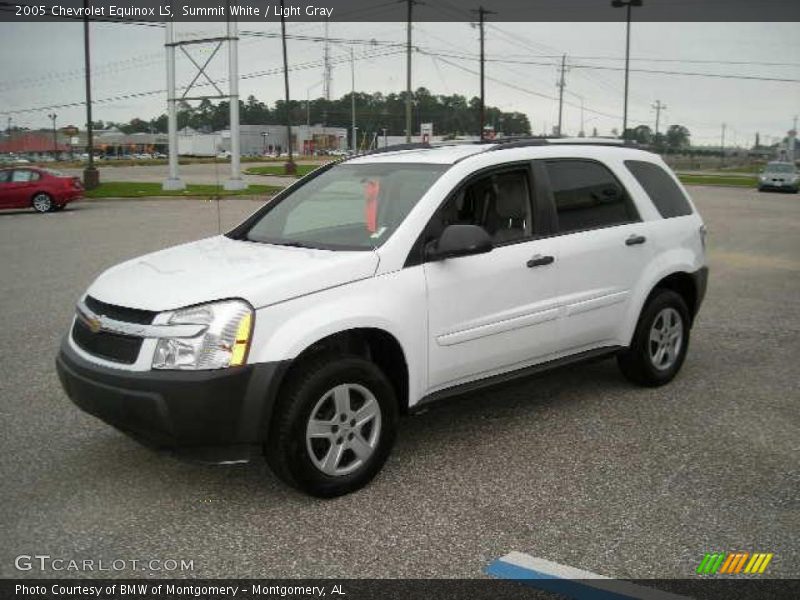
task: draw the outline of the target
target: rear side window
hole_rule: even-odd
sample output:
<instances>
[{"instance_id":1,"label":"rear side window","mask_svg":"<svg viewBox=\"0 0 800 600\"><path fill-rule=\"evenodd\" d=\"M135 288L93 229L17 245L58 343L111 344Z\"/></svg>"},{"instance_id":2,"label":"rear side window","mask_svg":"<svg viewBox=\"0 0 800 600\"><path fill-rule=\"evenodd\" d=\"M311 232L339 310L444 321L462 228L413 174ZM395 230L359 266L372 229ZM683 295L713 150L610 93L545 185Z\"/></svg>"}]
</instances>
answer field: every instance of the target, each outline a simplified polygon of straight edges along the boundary
<instances>
[{"instance_id":1,"label":"rear side window","mask_svg":"<svg viewBox=\"0 0 800 600\"><path fill-rule=\"evenodd\" d=\"M11 173L10 169L5 171L0 171L0 183L6 183L8 182L10 178Z\"/></svg>"},{"instance_id":2,"label":"rear side window","mask_svg":"<svg viewBox=\"0 0 800 600\"><path fill-rule=\"evenodd\" d=\"M25 183L33 181L37 181L39 178L39 174L33 171L27 170L14 170L12 176L11 181L15 183Z\"/></svg>"},{"instance_id":3,"label":"rear side window","mask_svg":"<svg viewBox=\"0 0 800 600\"><path fill-rule=\"evenodd\" d=\"M690 205L682 191L664 169L655 164L643 161L630 161L625 161L626 166L646 192L663 218L677 217L692 214L692 210Z\"/></svg>"},{"instance_id":4,"label":"rear side window","mask_svg":"<svg viewBox=\"0 0 800 600\"><path fill-rule=\"evenodd\" d=\"M552 189L561 233L600 228L637 221L638 215L626 191L613 174L602 164L590 160L565 159L544 161Z\"/></svg>"}]
</instances>

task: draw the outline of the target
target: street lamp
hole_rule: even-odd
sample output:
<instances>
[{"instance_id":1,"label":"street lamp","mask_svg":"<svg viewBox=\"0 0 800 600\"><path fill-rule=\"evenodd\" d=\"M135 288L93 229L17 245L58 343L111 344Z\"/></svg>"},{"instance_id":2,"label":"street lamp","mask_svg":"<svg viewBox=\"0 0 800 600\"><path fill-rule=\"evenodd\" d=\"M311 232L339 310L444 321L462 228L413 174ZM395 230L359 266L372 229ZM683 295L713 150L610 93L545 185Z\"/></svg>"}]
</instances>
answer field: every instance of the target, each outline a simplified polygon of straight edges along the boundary
<instances>
[{"instance_id":1,"label":"street lamp","mask_svg":"<svg viewBox=\"0 0 800 600\"><path fill-rule=\"evenodd\" d=\"M57 116L54 112L50 114L48 114L48 118L50 118L52 122L53 140L53 155L54 159L57 159L58 148L57 147L57 137L56 122Z\"/></svg>"},{"instance_id":2,"label":"street lamp","mask_svg":"<svg viewBox=\"0 0 800 600\"><path fill-rule=\"evenodd\" d=\"M642 0L612 0L611 6L615 8L620 8L624 7L627 9L626 22L626 47L625 70L625 80L623 122L622 135L623 139L626 139L627 125L628 103L629 73L630 43L631 7L640 7L644 4Z\"/></svg>"},{"instance_id":3,"label":"street lamp","mask_svg":"<svg viewBox=\"0 0 800 600\"><path fill-rule=\"evenodd\" d=\"M269 135L269 132L262 132L261 134L263 138L263 155L266 156L267 152L267 139Z\"/></svg>"}]
</instances>

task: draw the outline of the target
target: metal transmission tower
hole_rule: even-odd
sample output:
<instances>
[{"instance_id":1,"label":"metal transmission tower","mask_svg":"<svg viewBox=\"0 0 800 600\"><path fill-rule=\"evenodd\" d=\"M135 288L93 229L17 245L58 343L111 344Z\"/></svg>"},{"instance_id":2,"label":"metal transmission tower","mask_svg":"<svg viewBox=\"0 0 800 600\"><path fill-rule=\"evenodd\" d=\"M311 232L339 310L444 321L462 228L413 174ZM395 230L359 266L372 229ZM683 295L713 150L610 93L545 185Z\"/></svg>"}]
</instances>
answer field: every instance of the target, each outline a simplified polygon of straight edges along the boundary
<instances>
[{"instance_id":1,"label":"metal transmission tower","mask_svg":"<svg viewBox=\"0 0 800 600\"><path fill-rule=\"evenodd\" d=\"M247 185L241 177L240 159L239 112L238 36L236 22L228 17L224 36L175 41L174 22L166 21L166 41L168 124L169 152L169 175L162 185L164 190L185 190L185 184L180 178L178 168L178 147L177 114L178 104L187 101L201 101L207 99L228 99L230 108L231 172L230 177L224 184L224 189L229 190L245 189ZM224 92L210 76L206 70L226 41L228 46L228 76L229 86L228 93ZM196 69L194 77L179 97L176 88L176 49L180 49ZM186 48L194 45L214 45L206 60L199 62ZM215 95L189 95L201 77L217 91Z\"/></svg>"},{"instance_id":2,"label":"metal transmission tower","mask_svg":"<svg viewBox=\"0 0 800 600\"><path fill-rule=\"evenodd\" d=\"M567 70L566 63L566 54L564 54L561 61L559 81L557 82L557 86L559 89L559 110L558 115L557 136L562 138L563 132L562 126L563 108L563 98L566 84L565 79L565 75Z\"/></svg>"}]
</instances>

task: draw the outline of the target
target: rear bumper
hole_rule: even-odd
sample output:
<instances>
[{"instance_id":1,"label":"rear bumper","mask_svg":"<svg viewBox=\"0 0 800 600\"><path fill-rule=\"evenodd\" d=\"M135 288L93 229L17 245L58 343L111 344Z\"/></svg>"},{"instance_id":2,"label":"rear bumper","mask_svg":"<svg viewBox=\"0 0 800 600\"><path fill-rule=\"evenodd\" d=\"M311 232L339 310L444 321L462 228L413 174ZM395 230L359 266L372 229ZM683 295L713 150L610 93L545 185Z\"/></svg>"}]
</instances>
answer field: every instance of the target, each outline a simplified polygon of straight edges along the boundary
<instances>
[{"instance_id":1,"label":"rear bumper","mask_svg":"<svg viewBox=\"0 0 800 600\"><path fill-rule=\"evenodd\" d=\"M77 354L65 339L55 362L62 385L70 398L78 407L147 445L173 452L183 457L204 462L245 462L260 451L269 423L279 383L288 363L266 363L213 371L157 371L137 372L103 367L87 361Z\"/></svg>"},{"instance_id":2,"label":"rear bumper","mask_svg":"<svg viewBox=\"0 0 800 600\"><path fill-rule=\"evenodd\" d=\"M60 205L65 205L70 203L76 201L83 199L84 197L83 191L77 191L71 192L63 195L55 201Z\"/></svg>"}]
</instances>

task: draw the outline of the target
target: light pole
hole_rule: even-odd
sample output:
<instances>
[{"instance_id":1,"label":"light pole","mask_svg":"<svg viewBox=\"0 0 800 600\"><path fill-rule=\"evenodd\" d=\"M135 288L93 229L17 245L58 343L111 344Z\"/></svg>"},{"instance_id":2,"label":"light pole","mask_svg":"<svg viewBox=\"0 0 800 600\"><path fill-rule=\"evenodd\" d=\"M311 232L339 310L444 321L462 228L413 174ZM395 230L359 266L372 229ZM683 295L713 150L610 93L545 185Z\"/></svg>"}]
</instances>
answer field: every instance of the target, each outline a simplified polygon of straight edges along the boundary
<instances>
[{"instance_id":1,"label":"light pole","mask_svg":"<svg viewBox=\"0 0 800 600\"><path fill-rule=\"evenodd\" d=\"M53 142L53 155L54 159L57 159L58 150L57 147L57 137L56 122L57 116L54 112L48 115L52 122Z\"/></svg>"},{"instance_id":2,"label":"light pole","mask_svg":"<svg viewBox=\"0 0 800 600\"><path fill-rule=\"evenodd\" d=\"M262 132L261 134L263 138L263 155L266 156L267 152L267 139L269 135L269 132Z\"/></svg>"},{"instance_id":3,"label":"light pole","mask_svg":"<svg viewBox=\"0 0 800 600\"><path fill-rule=\"evenodd\" d=\"M625 65L624 104L623 119L622 138L626 139L627 126L628 104L629 72L630 46L630 36L631 14L632 7L640 7L644 4L642 0L612 0L611 5L615 8L626 7L626 52Z\"/></svg>"}]
</instances>

